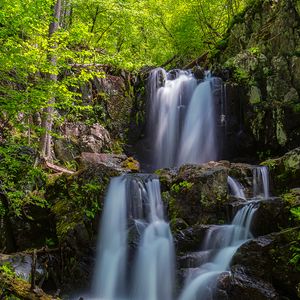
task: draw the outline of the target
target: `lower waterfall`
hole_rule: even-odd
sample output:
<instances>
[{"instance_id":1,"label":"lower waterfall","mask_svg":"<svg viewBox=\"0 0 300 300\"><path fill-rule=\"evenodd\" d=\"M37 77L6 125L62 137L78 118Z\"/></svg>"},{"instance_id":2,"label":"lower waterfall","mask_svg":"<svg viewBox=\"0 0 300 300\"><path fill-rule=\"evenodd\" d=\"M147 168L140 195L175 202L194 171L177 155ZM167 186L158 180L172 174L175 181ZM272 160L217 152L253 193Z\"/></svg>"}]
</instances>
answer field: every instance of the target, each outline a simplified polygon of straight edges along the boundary
<instances>
[{"instance_id":1,"label":"lower waterfall","mask_svg":"<svg viewBox=\"0 0 300 300\"><path fill-rule=\"evenodd\" d=\"M100 233L92 291L92 297L97 299L114 300L120 299L145 300L170 300L174 299L173 295L175 270L174 265L175 256L172 235L168 224L164 219L163 207L161 197L159 180L151 175L125 175L112 179L108 191L105 201Z\"/></svg>"}]
</instances>

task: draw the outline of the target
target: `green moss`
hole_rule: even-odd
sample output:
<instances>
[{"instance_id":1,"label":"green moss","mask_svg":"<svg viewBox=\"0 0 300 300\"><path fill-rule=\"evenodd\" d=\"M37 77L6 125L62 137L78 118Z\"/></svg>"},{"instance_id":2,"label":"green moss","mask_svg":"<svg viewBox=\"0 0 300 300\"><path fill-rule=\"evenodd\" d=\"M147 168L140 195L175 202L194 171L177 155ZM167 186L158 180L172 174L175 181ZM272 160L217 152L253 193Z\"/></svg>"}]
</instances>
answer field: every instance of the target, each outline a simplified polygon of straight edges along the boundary
<instances>
[{"instance_id":1,"label":"green moss","mask_svg":"<svg viewBox=\"0 0 300 300\"><path fill-rule=\"evenodd\" d=\"M194 184L186 181L182 181L178 183L172 185L171 190L172 192L177 193L178 193L190 190Z\"/></svg>"},{"instance_id":2,"label":"green moss","mask_svg":"<svg viewBox=\"0 0 300 300\"><path fill-rule=\"evenodd\" d=\"M293 206L299 205L300 197L300 196L296 194L292 189L291 191L286 193L282 195L283 200L284 200L290 205L288 206L295 207Z\"/></svg>"},{"instance_id":3,"label":"green moss","mask_svg":"<svg viewBox=\"0 0 300 300\"><path fill-rule=\"evenodd\" d=\"M269 159L261 163L261 165L266 166L270 169L268 170L274 170L276 168L277 164L277 160L275 159Z\"/></svg>"},{"instance_id":4,"label":"green moss","mask_svg":"<svg viewBox=\"0 0 300 300\"><path fill-rule=\"evenodd\" d=\"M285 168L291 171L292 172L296 172L300 167L300 156L297 154L296 154L289 156L285 161L284 159L284 164Z\"/></svg>"},{"instance_id":5,"label":"green moss","mask_svg":"<svg viewBox=\"0 0 300 300\"><path fill-rule=\"evenodd\" d=\"M62 240L68 233L70 231L80 224L84 224L95 219L96 215L100 212L103 205L101 199L103 198L106 187L110 179L110 176L115 174L104 174L105 170L99 168L91 170L89 169L76 173L71 176L60 176L52 185L48 186L47 192L49 200L53 202L51 209L55 216L57 233L59 240Z\"/></svg>"}]
</instances>

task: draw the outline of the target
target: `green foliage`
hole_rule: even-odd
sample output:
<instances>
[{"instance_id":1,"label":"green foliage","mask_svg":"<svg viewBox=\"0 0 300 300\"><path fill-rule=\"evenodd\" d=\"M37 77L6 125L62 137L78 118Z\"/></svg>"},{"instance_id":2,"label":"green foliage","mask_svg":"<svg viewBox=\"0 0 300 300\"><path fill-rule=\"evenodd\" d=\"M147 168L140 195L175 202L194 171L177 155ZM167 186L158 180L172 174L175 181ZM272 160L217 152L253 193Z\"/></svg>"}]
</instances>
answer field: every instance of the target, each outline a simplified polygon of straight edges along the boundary
<instances>
[{"instance_id":1,"label":"green foliage","mask_svg":"<svg viewBox=\"0 0 300 300\"><path fill-rule=\"evenodd\" d=\"M296 208L292 208L291 211L292 214L297 221L300 221L300 207L294 207Z\"/></svg>"},{"instance_id":2,"label":"green foliage","mask_svg":"<svg viewBox=\"0 0 300 300\"><path fill-rule=\"evenodd\" d=\"M46 174L40 167L34 167L35 151L28 147L19 145L12 143L8 143L0 148L0 171L1 189L7 199L9 208L7 208L2 200L0 207L0 212L3 216L5 212L14 214L20 217L23 207L32 204L41 207L46 207L48 204L44 197L44 192L43 188L46 181Z\"/></svg>"},{"instance_id":3,"label":"green foliage","mask_svg":"<svg viewBox=\"0 0 300 300\"><path fill-rule=\"evenodd\" d=\"M177 193L191 189L191 188L193 185L194 184L186 181L183 181L177 184L173 184L171 188L171 191L175 193Z\"/></svg>"},{"instance_id":4,"label":"green foliage","mask_svg":"<svg viewBox=\"0 0 300 300\"><path fill-rule=\"evenodd\" d=\"M290 264L294 265L297 270L300 271L300 233L298 233L298 236L297 240L293 241L291 244L291 245L290 249L292 253L292 257L290 260ZM299 206L291 209L291 212L296 221L298 221L300 224L300 208Z\"/></svg>"},{"instance_id":5,"label":"green foliage","mask_svg":"<svg viewBox=\"0 0 300 300\"><path fill-rule=\"evenodd\" d=\"M13 268L10 263L4 263L4 264L0 266L0 272L1 272L5 273L5 275L13 277L14 275L15 277L15 272Z\"/></svg>"}]
</instances>

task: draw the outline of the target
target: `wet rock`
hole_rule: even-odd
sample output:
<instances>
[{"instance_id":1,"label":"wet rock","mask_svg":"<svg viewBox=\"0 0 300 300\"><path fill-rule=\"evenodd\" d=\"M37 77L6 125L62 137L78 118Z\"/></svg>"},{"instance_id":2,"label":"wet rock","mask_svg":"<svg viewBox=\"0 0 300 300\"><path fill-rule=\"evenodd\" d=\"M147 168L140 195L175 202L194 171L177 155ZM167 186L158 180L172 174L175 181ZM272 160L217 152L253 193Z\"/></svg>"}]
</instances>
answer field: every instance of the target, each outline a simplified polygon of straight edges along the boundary
<instances>
[{"instance_id":1,"label":"wet rock","mask_svg":"<svg viewBox=\"0 0 300 300\"><path fill-rule=\"evenodd\" d=\"M242 182L246 189L250 191L252 184L252 174L253 166L245 164L231 164L227 161L221 161L219 162L211 162L200 165L185 165L178 169L168 169L160 170L156 172L159 175L162 187L162 196L167 208L171 224L178 218L184 221L187 225L192 226L196 224L222 224L228 222L231 216L228 213L228 204L232 201L228 194L227 179L228 175L233 175Z\"/></svg>"},{"instance_id":2,"label":"wet rock","mask_svg":"<svg viewBox=\"0 0 300 300\"><path fill-rule=\"evenodd\" d=\"M242 299L249 300L255 299L256 300L280 300L279 294L272 285L271 283L247 275L244 271L243 267L239 266L232 269L231 277L228 273L227 276L230 278L219 278L218 284L218 288L222 290L226 290L230 300L238 300Z\"/></svg>"},{"instance_id":3,"label":"wet rock","mask_svg":"<svg viewBox=\"0 0 300 300\"><path fill-rule=\"evenodd\" d=\"M192 70L193 73L196 79L203 80L205 76L205 72L204 68L203 68L199 66L195 66Z\"/></svg>"},{"instance_id":4,"label":"wet rock","mask_svg":"<svg viewBox=\"0 0 300 300\"><path fill-rule=\"evenodd\" d=\"M287 229L277 233L273 233L250 241L242 245L235 254L232 261L233 269L238 265L242 265L244 272L248 276L261 280L267 283L271 283L278 293L297 300L299 296L298 294L297 287L300 281L300 273L296 265L294 265L290 262L293 256L292 245L299 241L299 227L291 229Z\"/></svg>"},{"instance_id":5,"label":"wet rock","mask_svg":"<svg viewBox=\"0 0 300 300\"><path fill-rule=\"evenodd\" d=\"M196 225L183 230L182 230L176 233L175 237L174 235L175 244L177 252L182 253L199 251L200 250L206 235L206 233L213 225Z\"/></svg>"},{"instance_id":6,"label":"wet rock","mask_svg":"<svg viewBox=\"0 0 300 300\"><path fill-rule=\"evenodd\" d=\"M60 260L64 267L60 274L63 278L63 288L70 291L74 290L75 285L77 288L86 287L92 274L92 269L94 264L96 239L98 233L98 229L100 214L102 210L105 193L111 177L118 176L125 170L106 165L101 162L98 164L93 163L89 164L87 162L84 168L70 176L65 174L58 177L52 182L48 184L46 192L47 201L51 204L51 210L54 215L56 227L57 238L62 248L62 252Z\"/></svg>"}]
</instances>

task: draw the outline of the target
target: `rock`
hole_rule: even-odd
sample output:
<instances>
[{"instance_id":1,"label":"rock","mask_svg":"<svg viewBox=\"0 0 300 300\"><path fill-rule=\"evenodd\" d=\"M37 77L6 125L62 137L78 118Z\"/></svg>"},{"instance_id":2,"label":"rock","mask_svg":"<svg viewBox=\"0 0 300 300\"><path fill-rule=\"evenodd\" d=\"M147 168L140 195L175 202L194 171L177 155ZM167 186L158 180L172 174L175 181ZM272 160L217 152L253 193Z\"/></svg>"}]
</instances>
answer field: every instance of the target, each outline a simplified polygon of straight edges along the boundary
<instances>
[{"instance_id":1,"label":"rock","mask_svg":"<svg viewBox=\"0 0 300 300\"><path fill-rule=\"evenodd\" d=\"M252 277L270 284L271 283L278 293L282 295L285 295L291 299L299 299L297 288L300 282L300 272L296 265L294 265L290 262L293 254L291 246L299 241L299 227L295 228L289 229L276 233L273 233L247 242L240 247L234 256L232 261L233 271L238 265L242 265L244 272L247 276Z\"/></svg>"},{"instance_id":2,"label":"rock","mask_svg":"<svg viewBox=\"0 0 300 300\"><path fill-rule=\"evenodd\" d=\"M229 299L236 300L244 299L247 300L280 300L279 294L272 285L271 283L247 275L244 270L242 266L235 266L232 270L231 276L228 274L225 275L226 280L221 277L218 282L218 289L226 290L229 297ZM226 284L222 283L225 281Z\"/></svg>"},{"instance_id":3,"label":"rock","mask_svg":"<svg viewBox=\"0 0 300 300\"><path fill-rule=\"evenodd\" d=\"M179 219L186 223L189 227L197 224L222 224L231 218L228 214L227 207L231 200L228 194L227 179L228 175L234 176L243 183L246 189L250 191L252 184L252 174L253 166L245 164L231 164L227 161L222 161L218 162L211 162L200 165L185 165L177 169L167 169L156 171L160 178L162 189L162 196L167 208L171 224L174 224L173 220ZM175 231L177 229L172 227Z\"/></svg>"},{"instance_id":4,"label":"rock","mask_svg":"<svg viewBox=\"0 0 300 300\"><path fill-rule=\"evenodd\" d=\"M270 176L272 177L276 193L278 194L283 192L288 188L295 188L300 186L300 148L295 148L297 149L292 150L281 157L274 159L269 159L261 164L268 166L270 172Z\"/></svg>"},{"instance_id":5,"label":"rock","mask_svg":"<svg viewBox=\"0 0 300 300\"><path fill-rule=\"evenodd\" d=\"M298 146L300 142L300 115L299 106L300 84L299 59L300 33L296 29L300 24L300 19L297 11L298 7L295 1L278 1L274 6L274 1L265 1L259 0L249 6L241 13L234 18L232 24L220 46L218 54L213 61L216 66L223 64L223 69L230 70L231 77L227 80L236 91L227 93L226 108L225 106L228 133L225 134L230 138L233 150L240 155L252 157L257 154L252 151L259 152L258 158L264 155L279 154ZM234 142L233 136L236 136L237 142ZM243 147L245 140L248 145Z\"/></svg>"},{"instance_id":6,"label":"rock","mask_svg":"<svg viewBox=\"0 0 300 300\"><path fill-rule=\"evenodd\" d=\"M116 169L120 171L133 172L138 172L140 169L140 165L138 161L131 157L127 157L126 155L119 154L121 155L115 154L97 153L93 153L83 152L79 158L77 158L79 163L79 168L82 169L95 166L98 165L102 165L107 167Z\"/></svg>"},{"instance_id":7,"label":"rock","mask_svg":"<svg viewBox=\"0 0 300 300\"><path fill-rule=\"evenodd\" d=\"M61 130L63 138L55 141L55 148L54 146L56 157L63 162L73 160L78 155L83 152L101 153L105 150L110 149L111 145L111 141L110 136L108 132L104 127L97 123L90 126L86 125L82 123L67 123L62 124Z\"/></svg>"},{"instance_id":8,"label":"rock","mask_svg":"<svg viewBox=\"0 0 300 300\"><path fill-rule=\"evenodd\" d=\"M178 253L180 253L195 252L200 250L206 235L206 233L213 225L195 225L195 226L187 228L183 230L178 231L174 237L175 242L175 246L177 250Z\"/></svg>"},{"instance_id":9,"label":"rock","mask_svg":"<svg viewBox=\"0 0 300 300\"><path fill-rule=\"evenodd\" d=\"M94 266L96 237L98 233L99 219L102 210L105 193L111 177L118 176L125 170L102 162L104 157L92 154L92 156L88 153L86 157L85 168L80 170L72 175L64 174L58 177L52 182L48 184L46 191L47 200L51 205L51 210L54 215L55 219L57 237L62 248L62 254L60 260L64 267L60 274L64 278L63 285L64 290L73 290L75 285L77 289L86 287L90 279L92 267ZM99 163L96 162L99 158Z\"/></svg>"},{"instance_id":10,"label":"rock","mask_svg":"<svg viewBox=\"0 0 300 300\"><path fill-rule=\"evenodd\" d=\"M126 155L109 154L103 153L97 153L83 152L79 158L78 159L80 169L83 169L99 165L101 165L112 168L121 169L122 169L122 166L121 166L124 161L126 161L127 157Z\"/></svg>"},{"instance_id":11,"label":"rock","mask_svg":"<svg viewBox=\"0 0 300 300\"><path fill-rule=\"evenodd\" d=\"M125 161L123 161L121 165L123 165L121 166L127 170L134 172L139 172L140 170L140 166L139 162L132 157L128 157Z\"/></svg>"},{"instance_id":12,"label":"rock","mask_svg":"<svg viewBox=\"0 0 300 300\"><path fill-rule=\"evenodd\" d=\"M204 68L197 66L195 66L192 70L193 73L196 79L203 80L205 76L205 72Z\"/></svg>"},{"instance_id":13,"label":"rock","mask_svg":"<svg viewBox=\"0 0 300 300\"><path fill-rule=\"evenodd\" d=\"M274 199L260 201L258 204L259 205L254 215L252 220L251 231L254 236L258 236L265 235L270 233L279 231L292 225L290 219L290 215L289 208L286 203L286 202L279 198L272 198Z\"/></svg>"},{"instance_id":14,"label":"rock","mask_svg":"<svg viewBox=\"0 0 300 300\"><path fill-rule=\"evenodd\" d=\"M130 118L130 114L133 107L133 101L134 95L133 86L131 82L131 74L120 71L124 74L106 74L105 78L94 78L92 84L92 88L95 94L96 91L96 99L94 99L94 103L103 105L102 106L105 110L110 121L111 129L111 133L114 138L119 138L124 139L126 134L126 129L129 128Z\"/></svg>"},{"instance_id":15,"label":"rock","mask_svg":"<svg viewBox=\"0 0 300 300\"><path fill-rule=\"evenodd\" d=\"M275 197L265 200L260 200L255 203L255 212L251 224L251 233L255 236L260 236L268 234L273 232L277 232L283 229L283 228L287 228L293 225L290 219L290 207L285 201L280 198ZM232 219L238 210L245 205L245 200L240 200L234 199L228 206L228 211Z\"/></svg>"}]
</instances>

